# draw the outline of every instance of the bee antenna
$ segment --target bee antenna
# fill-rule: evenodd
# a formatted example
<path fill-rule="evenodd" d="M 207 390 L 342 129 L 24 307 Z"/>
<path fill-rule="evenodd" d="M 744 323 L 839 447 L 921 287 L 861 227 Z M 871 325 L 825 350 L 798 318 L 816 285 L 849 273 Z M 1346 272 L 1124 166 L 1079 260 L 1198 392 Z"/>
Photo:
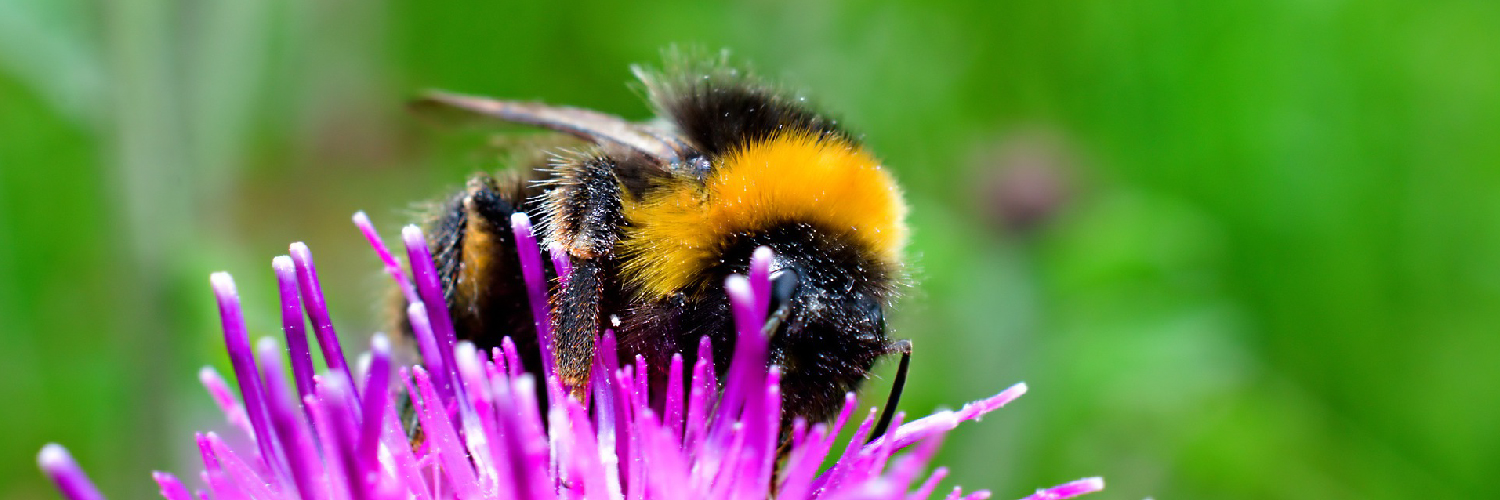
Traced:
<path fill-rule="evenodd" d="M 867 443 L 872 442 L 884 435 L 888 429 L 894 417 L 907 378 L 912 350 L 912 344 L 910 340 L 903 339 L 895 342 L 891 345 L 890 351 L 901 353 L 901 357 L 887 402 L 877 423 Z"/>

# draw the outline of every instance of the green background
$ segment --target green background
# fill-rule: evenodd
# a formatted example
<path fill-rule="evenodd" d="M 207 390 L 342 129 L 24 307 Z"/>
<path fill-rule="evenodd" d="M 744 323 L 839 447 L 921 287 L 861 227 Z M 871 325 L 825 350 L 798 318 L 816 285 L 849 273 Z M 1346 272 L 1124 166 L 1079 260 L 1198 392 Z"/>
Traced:
<path fill-rule="evenodd" d="M 659 3 L 434 2 L 409 0 L 117 1 L 0 0 L 0 356 L 0 499 L 53 498 L 33 463 L 43 442 L 63 442 L 114 498 L 153 495 L 148 469 L 191 470 L 192 430 L 224 427 L 194 374 L 206 362 L 226 372 L 207 275 L 217 269 L 236 274 L 254 334 L 279 334 L 269 260 L 300 239 L 315 250 L 341 332 L 354 343 L 378 327 L 385 277 L 348 219 L 366 209 L 389 236 L 410 219 L 411 203 L 447 193 L 470 172 L 500 167 L 475 138 L 484 131 L 431 125 L 403 110 L 405 99 L 428 87 L 585 106 L 643 120 L 648 110 L 627 86 L 631 63 L 654 63 L 672 43 L 728 49 L 762 73 L 805 90 L 864 136 L 908 189 L 917 285 L 892 315 L 896 334 L 917 342 L 906 409 L 915 414 L 976 399 L 1024 379 L 1032 392 L 1004 410 L 953 432 L 940 459 L 962 485 L 1017 499 L 1037 487 L 1098 474 L 1109 480 L 1103 499 L 1479 498 L 1488 495 L 1500 463 L 1500 30 L 1500 2 L 1476 1 L 990 1 Z"/>

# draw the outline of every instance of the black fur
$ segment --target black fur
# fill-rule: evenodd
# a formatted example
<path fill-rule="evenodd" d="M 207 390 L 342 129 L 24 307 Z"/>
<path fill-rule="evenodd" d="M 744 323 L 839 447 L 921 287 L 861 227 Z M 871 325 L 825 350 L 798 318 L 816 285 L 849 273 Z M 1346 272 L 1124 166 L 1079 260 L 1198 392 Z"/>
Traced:
<path fill-rule="evenodd" d="M 836 120 L 814 110 L 806 100 L 758 82 L 733 68 L 712 62 L 707 64 L 677 63 L 668 75 L 640 70 L 650 98 L 660 114 L 676 126 L 677 130 L 704 154 L 717 158 L 747 144 L 767 139 L 779 133 L 799 132 L 821 137 L 840 139 L 851 144 L 857 144 L 857 139 L 841 127 Z"/>
<path fill-rule="evenodd" d="M 837 138 L 852 142 L 853 138 L 839 127 L 837 122 L 808 110 L 805 106 L 768 89 L 709 80 L 685 85 L 684 91 L 658 104 L 691 142 L 710 156 L 719 157 L 747 144 L 765 140 L 779 133 L 803 131 L 822 137 Z"/>

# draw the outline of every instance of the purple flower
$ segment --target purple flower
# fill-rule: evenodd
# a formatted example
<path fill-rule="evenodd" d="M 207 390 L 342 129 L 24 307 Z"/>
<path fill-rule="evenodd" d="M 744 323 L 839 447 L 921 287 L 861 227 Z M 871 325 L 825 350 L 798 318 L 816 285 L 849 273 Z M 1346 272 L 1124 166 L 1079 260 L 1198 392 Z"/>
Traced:
<path fill-rule="evenodd" d="M 541 374 L 524 373 L 515 344 L 508 340 L 486 353 L 457 340 L 421 229 L 408 226 L 402 234 L 412 268 L 409 276 L 361 212 L 354 219 L 410 302 L 408 313 L 424 363 L 392 377 L 391 347 L 383 335 L 373 337 L 367 361 L 356 371 L 347 364 L 329 317 L 310 252 L 300 242 L 272 262 L 280 287 L 286 347 L 266 337 L 251 348 L 233 279 L 223 272 L 211 276 L 240 398 L 212 368 L 201 371 L 201 380 L 234 428 L 248 436 L 248 445 L 237 449 L 213 432 L 195 435 L 204 462 L 196 495 L 171 473 L 152 473 L 166 499 L 268 500 L 286 498 L 341 500 L 524 498 L 653 499 L 741 498 L 924 499 L 931 496 L 947 469 L 923 473 L 944 435 L 958 424 L 1000 408 L 1027 390 L 1019 383 L 987 399 L 904 423 L 899 413 L 890 432 L 866 444 L 876 413 L 871 409 L 831 468 L 821 469 L 840 431 L 852 422 L 856 406 L 852 393 L 832 424 L 795 422 L 782 458 L 780 369 L 767 366 L 768 339 L 760 333 L 769 302 L 769 249 L 757 250 L 748 276 L 732 276 L 725 283 L 739 332 L 732 359 L 720 385 L 705 337 L 696 360 L 673 356 L 666 387 L 649 387 L 644 359 L 619 367 L 615 356 L 597 356 L 586 403 L 567 395 L 549 361 Z M 524 213 L 512 219 L 541 345 L 551 345 L 541 254 Z M 67 499 L 90 500 L 103 498 L 61 445 L 44 446 L 38 463 Z M 399 418 L 392 380 L 405 384 L 426 439 L 414 450 Z M 1060 499 L 1100 490 L 1102 479 L 1090 478 L 1035 492 L 1028 500 Z M 302 313 L 309 315 L 328 370 L 315 374 Z M 956 487 L 946 498 L 988 498 L 988 491 L 968 493 Z M 614 335 L 607 330 L 600 340 L 599 352 L 615 351 Z M 553 249 L 553 264 L 566 280 L 566 259 Z M 279 360 L 284 352 L 290 356 L 290 377 Z M 548 405 L 539 405 L 538 384 L 547 392 Z"/>

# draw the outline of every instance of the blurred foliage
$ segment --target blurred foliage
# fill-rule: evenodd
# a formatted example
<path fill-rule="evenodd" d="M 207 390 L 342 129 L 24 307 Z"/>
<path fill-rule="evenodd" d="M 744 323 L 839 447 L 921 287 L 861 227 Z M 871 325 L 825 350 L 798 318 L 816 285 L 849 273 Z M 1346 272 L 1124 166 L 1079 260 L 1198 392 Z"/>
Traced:
<path fill-rule="evenodd" d="M 215 269 L 235 272 L 256 332 L 278 333 L 268 259 L 303 239 L 317 252 L 341 332 L 355 342 L 382 324 L 374 305 L 384 282 L 348 216 L 364 208 L 389 232 L 409 220 L 409 205 L 459 186 L 467 173 L 501 166 L 465 132 L 427 125 L 402 110 L 405 99 L 428 87 L 580 105 L 644 119 L 648 111 L 627 85 L 629 63 L 653 63 L 670 44 L 726 47 L 765 74 L 806 90 L 862 133 L 909 189 L 918 284 L 894 317 L 896 333 L 917 341 L 908 411 L 917 413 L 987 395 L 1015 381 L 1028 380 L 1033 393 L 984 422 L 957 430 L 940 459 L 965 486 L 993 488 L 1001 499 L 1085 475 L 1103 475 L 1111 486 L 1099 498 L 1478 498 L 1500 463 L 1500 334 L 1500 4 L 1492 1 L 1044 2 L 632 2 L 556 5 L 544 2 L 71 0 L 0 0 L 0 349 L 9 359 L 0 365 L 0 499 L 53 496 L 33 464 L 45 441 L 65 442 L 106 491 L 127 499 L 151 494 L 148 469 L 185 469 L 193 450 L 188 430 L 222 426 L 192 377 L 200 363 L 224 366 L 206 276 Z"/>

